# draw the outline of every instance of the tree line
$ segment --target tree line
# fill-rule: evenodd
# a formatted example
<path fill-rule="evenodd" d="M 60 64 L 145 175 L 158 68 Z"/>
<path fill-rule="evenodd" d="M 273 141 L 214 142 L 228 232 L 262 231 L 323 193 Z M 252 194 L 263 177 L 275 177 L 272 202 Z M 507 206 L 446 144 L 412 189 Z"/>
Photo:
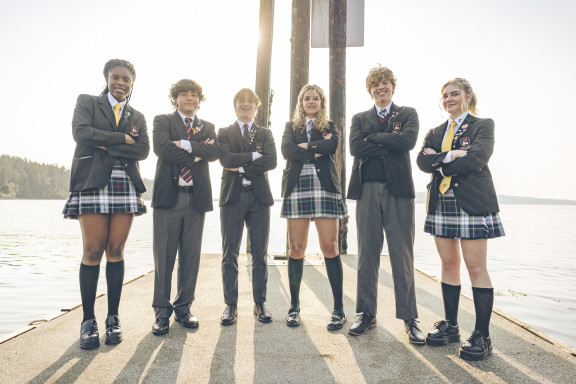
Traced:
<path fill-rule="evenodd" d="M 66 199 L 69 195 L 70 170 L 65 167 L 52 164 L 48 164 L 40 163 L 17 157 L 5 155 L 0 155 L 0 198 L 41 199 Z M 152 180 L 144 179 L 147 190 L 143 197 L 148 200 L 151 196 Z"/>

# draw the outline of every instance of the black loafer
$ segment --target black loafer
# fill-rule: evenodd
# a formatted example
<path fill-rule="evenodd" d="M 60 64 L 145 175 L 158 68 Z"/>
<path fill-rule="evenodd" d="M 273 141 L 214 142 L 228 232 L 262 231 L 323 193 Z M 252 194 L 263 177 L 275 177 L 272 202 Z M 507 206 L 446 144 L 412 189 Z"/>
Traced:
<path fill-rule="evenodd" d="M 122 328 L 121 330 L 119 319 L 117 315 L 111 315 L 106 318 L 105 326 L 106 324 L 106 337 L 105 344 L 110 345 L 119 344 L 122 340 Z"/>
<path fill-rule="evenodd" d="M 376 317 L 368 314 L 361 314 L 358 319 L 351 327 L 348 332 L 349 334 L 357 336 L 358 335 L 364 334 L 367 330 L 376 326 Z"/>
<path fill-rule="evenodd" d="M 329 323 L 327 325 L 327 329 L 333 331 L 341 329 L 346 322 L 346 316 L 344 312 L 338 310 L 334 310 L 332 313 Z"/>
<path fill-rule="evenodd" d="M 237 319 L 238 312 L 237 311 L 237 306 L 235 305 L 227 305 L 222 315 L 221 320 L 221 324 L 224 325 L 231 325 L 235 323 Z"/>
<path fill-rule="evenodd" d="M 434 329 L 428 333 L 426 340 L 428 345 L 435 346 L 444 346 L 452 342 L 460 342 L 461 339 L 458 325 L 454 326 L 450 325 L 446 320 L 442 320 L 434 323 Z"/>
<path fill-rule="evenodd" d="M 199 325 L 198 319 L 190 313 L 187 313 L 180 316 L 176 315 L 175 316 L 175 321 L 176 321 L 180 323 L 186 328 L 197 328 Z"/>
<path fill-rule="evenodd" d="M 268 323 L 272 321 L 272 317 L 271 313 L 268 309 L 266 303 L 262 303 L 258 304 L 255 304 L 254 309 L 254 313 L 259 321 L 263 323 Z"/>
<path fill-rule="evenodd" d="M 100 346 L 99 338 L 99 334 L 97 324 L 95 319 L 91 319 L 84 321 L 81 326 L 80 349 L 89 350 L 97 348 Z"/>
<path fill-rule="evenodd" d="M 152 327 L 152 333 L 155 335 L 161 335 L 165 334 L 169 332 L 169 318 L 157 318 Z"/>
<path fill-rule="evenodd" d="M 290 308 L 288 312 L 288 314 L 286 318 L 286 324 L 291 327 L 296 327 L 300 325 L 301 323 L 299 314 L 300 310 L 299 308 Z"/>
<path fill-rule="evenodd" d="M 426 343 L 426 339 L 424 335 L 420 329 L 418 325 L 419 321 L 415 319 L 404 320 L 406 333 L 407 333 L 409 338 L 409 342 L 414 345 L 423 345 Z"/>
<path fill-rule="evenodd" d="M 460 347 L 459 354 L 460 357 L 466 360 L 477 361 L 485 359 L 492 354 L 492 348 L 491 341 L 490 337 L 484 336 L 482 332 L 475 330 L 465 344 Z"/>

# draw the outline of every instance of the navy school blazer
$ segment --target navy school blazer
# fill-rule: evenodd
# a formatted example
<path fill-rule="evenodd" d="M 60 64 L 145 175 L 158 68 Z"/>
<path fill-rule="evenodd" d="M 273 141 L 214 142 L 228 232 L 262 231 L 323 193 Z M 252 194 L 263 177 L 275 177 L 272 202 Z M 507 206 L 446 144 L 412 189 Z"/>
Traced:
<path fill-rule="evenodd" d="M 92 188 L 102 188 L 107 185 L 112 171 L 114 160 L 118 159 L 122 162 L 126 172 L 134 184 L 136 191 L 141 194 L 146 191 L 138 166 L 138 161 L 146 159 L 149 153 L 150 145 L 145 118 L 143 114 L 126 104 L 118 126 L 116 126 L 115 117 L 107 95 L 95 96 L 83 94 L 78 96 L 72 120 L 72 132 L 76 145 L 71 170 L 70 191 L 80 191 Z M 135 144 L 125 144 L 125 134 L 129 135 L 135 140 Z M 97 148 L 102 145 L 106 150 Z"/>
<path fill-rule="evenodd" d="M 417 165 L 423 172 L 431 173 L 431 179 L 428 185 L 427 213 L 431 213 L 435 211 L 437 203 L 440 183 L 443 177 L 436 169 L 441 167 L 445 176 L 452 176 L 451 185 L 458 205 L 468 214 L 482 214 L 499 212 L 499 207 L 491 173 L 488 166 L 488 162 L 494 150 L 494 123 L 492 119 L 475 117 L 469 114 L 463 122 L 460 128 L 455 134 L 452 144 L 452 149 L 467 149 L 467 155 L 456 159 L 449 163 L 442 162 L 448 152 L 442 152 L 442 141 L 447 128 L 447 121 L 437 127 L 432 129 L 427 133 L 422 147 L 417 157 Z M 423 148 L 432 148 L 438 153 L 434 155 L 423 155 Z"/>

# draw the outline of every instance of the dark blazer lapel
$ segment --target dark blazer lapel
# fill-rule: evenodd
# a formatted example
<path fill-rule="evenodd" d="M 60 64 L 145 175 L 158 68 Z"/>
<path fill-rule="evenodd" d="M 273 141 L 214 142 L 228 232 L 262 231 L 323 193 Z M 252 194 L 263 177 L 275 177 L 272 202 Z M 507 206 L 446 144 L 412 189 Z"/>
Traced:
<path fill-rule="evenodd" d="M 187 137 L 186 126 L 177 110 L 175 112 L 170 115 L 171 121 L 172 119 L 172 124 L 176 129 L 176 136 L 182 140 L 187 140 Z"/>
<path fill-rule="evenodd" d="M 474 122 L 478 119 L 470 114 L 468 114 L 466 118 L 465 118 L 457 132 L 455 133 L 454 138 L 452 144 L 452 148 L 456 148 L 457 147 L 457 143 L 461 136 L 467 133 L 469 130 L 474 128 Z"/>
<path fill-rule="evenodd" d="M 130 117 L 132 113 L 132 109 L 128 103 L 126 103 L 120 120 L 119 123 L 118 130 L 123 133 L 126 129 L 126 127 L 130 121 Z"/>
<path fill-rule="evenodd" d="M 234 122 L 230 127 L 233 137 L 235 137 L 239 150 L 240 148 L 239 152 L 244 152 L 244 143 L 241 131 L 239 126 L 237 122 Z"/>
<path fill-rule="evenodd" d="M 109 121 L 111 125 L 111 127 L 114 127 L 113 131 L 114 130 L 116 129 L 116 124 L 115 119 L 112 108 L 108 99 L 108 95 L 104 94 L 98 98 L 98 103 L 101 110 L 104 115 Z"/>
<path fill-rule="evenodd" d="M 379 124 L 380 124 L 374 105 L 372 108 L 365 112 L 365 117 L 369 124 L 368 130 L 372 133 L 377 133 L 379 129 Z"/>

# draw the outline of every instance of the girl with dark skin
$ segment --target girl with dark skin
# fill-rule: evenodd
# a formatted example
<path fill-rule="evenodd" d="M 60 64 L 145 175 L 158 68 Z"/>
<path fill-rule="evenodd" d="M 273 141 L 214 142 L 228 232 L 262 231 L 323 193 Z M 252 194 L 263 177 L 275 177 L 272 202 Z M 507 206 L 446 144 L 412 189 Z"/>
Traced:
<path fill-rule="evenodd" d="M 84 315 L 81 327 L 80 347 L 85 350 L 99 347 L 99 334 L 94 312 L 94 305 L 101 262 L 105 253 L 108 306 L 108 314 L 106 320 L 106 344 L 119 344 L 122 340 L 122 332 L 118 315 L 118 311 L 124 275 L 124 247 L 128 237 L 134 216 L 147 212 L 140 194 L 146 191 L 136 162 L 147 158 L 150 148 L 145 119 L 143 115 L 128 104 L 136 74 L 133 65 L 125 60 L 113 59 L 106 63 L 103 71 L 106 87 L 100 96 L 80 95 L 74 111 L 72 129 L 76 147 L 72 164 L 70 186 L 71 195 L 66 202 L 63 212 L 65 218 L 79 219 L 82 234 L 83 250 L 79 279 Z"/>

